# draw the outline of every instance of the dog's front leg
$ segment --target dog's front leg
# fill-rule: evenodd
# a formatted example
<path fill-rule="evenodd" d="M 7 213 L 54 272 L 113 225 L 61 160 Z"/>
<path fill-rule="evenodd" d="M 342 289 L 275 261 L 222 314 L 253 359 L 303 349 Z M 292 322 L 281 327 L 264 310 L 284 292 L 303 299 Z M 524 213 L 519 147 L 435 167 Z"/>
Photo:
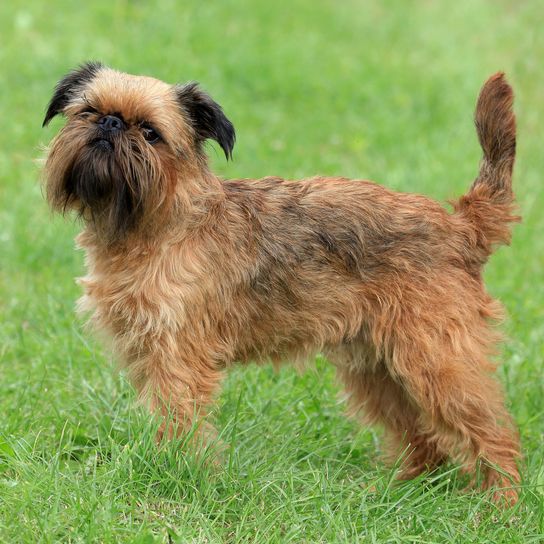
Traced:
<path fill-rule="evenodd" d="M 219 366 L 203 353 L 198 353 L 194 350 L 182 351 L 180 340 L 167 337 L 153 339 L 152 346 L 143 357 L 139 357 L 128 365 L 129 376 L 138 392 L 140 400 L 162 419 L 158 435 L 158 441 L 165 435 L 170 438 L 191 431 L 195 431 L 195 437 L 206 438 L 213 433 L 212 426 L 203 420 L 218 388 L 222 377 L 222 372 Z"/>

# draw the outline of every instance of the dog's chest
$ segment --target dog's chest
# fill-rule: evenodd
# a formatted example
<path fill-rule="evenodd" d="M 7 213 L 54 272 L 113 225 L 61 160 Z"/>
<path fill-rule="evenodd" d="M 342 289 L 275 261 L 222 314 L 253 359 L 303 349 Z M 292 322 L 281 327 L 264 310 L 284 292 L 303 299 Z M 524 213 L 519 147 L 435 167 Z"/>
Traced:
<path fill-rule="evenodd" d="M 92 245 L 86 245 L 78 238 L 78 244 L 84 249 L 87 274 L 79 280 L 84 292 L 78 304 L 80 310 L 91 313 L 91 319 L 100 329 L 104 329 L 116 336 L 125 334 L 129 331 L 134 335 L 142 335 L 153 334 L 160 330 L 173 330 L 181 328 L 187 319 L 188 311 L 197 290 L 198 281 L 193 272 L 183 265 L 183 259 L 169 251 L 165 251 L 160 248 L 149 249 L 139 248 L 123 253 L 105 252 Z"/>

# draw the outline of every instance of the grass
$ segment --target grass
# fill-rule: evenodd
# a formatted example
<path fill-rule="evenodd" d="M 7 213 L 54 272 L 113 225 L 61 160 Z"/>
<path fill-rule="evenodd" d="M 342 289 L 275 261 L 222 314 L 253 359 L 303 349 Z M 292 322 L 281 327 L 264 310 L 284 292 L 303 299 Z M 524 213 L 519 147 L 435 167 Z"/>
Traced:
<path fill-rule="evenodd" d="M 544 540 L 544 454 L 543 321 L 544 208 L 542 134 L 544 74 L 540 60 L 544 55 L 544 13 L 540 1 L 476 0 L 424 2 L 332 0 L 187 2 L 157 1 L 38 2 L 14 0 L 0 4 L 0 117 L 0 434 L 0 542 L 272 542 L 461 542 L 530 543 Z M 218 404 L 216 425 L 227 448 L 220 468 L 205 460 L 211 452 L 195 457 L 175 443 L 156 446 L 152 440 L 154 423 L 135 405 L 132 387 L 114 371 L 108 354 L 85 332 L 74 316 L 73 303 L 80 291 L 72 279 L 83 271 L 82 255 L 72 249 L 78 224 L 50 216 L 41 196 L 35 159 L 63 121 L 43 130 L 39 127 L 53 84 L 65 72 L 85 59 L 99 59 L 125 71 L 151 74 L 169 81 L 199 80 L 222 105 L 238 129 L 235 161 L 226 165 L 216 147 L 209 147 L 215 170 L 231 178 L 273 174 L 294 178 L 321 173 L 370 178 L 400 190 L 422 192 L 442 200 L 462 193 L 475 175 L 480 154 L 471 120 L 476 94 L 485 77 L 500 68 L 506 71 L 516 90 L 519 125 L 519 151 L 515 183 L 524 223 L 516 228 L 512 247 L 499 250 L 486 269 L 489 290 L 504 302 L 510 316 L 499 375 L 520 430 L 524 452 L 521 500 L 513 510 L 499 512 L 482 493 L 462 493 L 464 481 L 451 466 L 438 475 L 399 485 L 393 483 L 395 471 L 381 465 L 379 431 L 361 428 L 343 417 L 331 368 L 323 360 L 316 361 L 316 371 L 299 377 L 292 369 L 249 368 L 231 371 Z"/>

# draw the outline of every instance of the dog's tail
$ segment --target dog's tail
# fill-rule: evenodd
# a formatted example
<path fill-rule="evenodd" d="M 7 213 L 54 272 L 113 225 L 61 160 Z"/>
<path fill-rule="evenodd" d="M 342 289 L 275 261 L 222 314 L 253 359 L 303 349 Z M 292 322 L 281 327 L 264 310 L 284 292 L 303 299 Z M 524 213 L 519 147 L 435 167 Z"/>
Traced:
<path fill-rule="evenodd" d="M 460 198 L 454 205 L 457 214 L 470 223 L 469 247 L 470 259 L 481 268 L 496 245 L 509 243 L 511 238 L 510 223 L 521 220 L 514 213 L 514 198 L 512 190 L 512 173 L 515 159 L 516 139 L 516 123 L 513 111 L 513 91 L 503 74 L 499 72 L 489 78 L 481 90 L 478 100 L 475 115 L 475 125 L 483 153 L 479 174 L 467 194 Z"/>

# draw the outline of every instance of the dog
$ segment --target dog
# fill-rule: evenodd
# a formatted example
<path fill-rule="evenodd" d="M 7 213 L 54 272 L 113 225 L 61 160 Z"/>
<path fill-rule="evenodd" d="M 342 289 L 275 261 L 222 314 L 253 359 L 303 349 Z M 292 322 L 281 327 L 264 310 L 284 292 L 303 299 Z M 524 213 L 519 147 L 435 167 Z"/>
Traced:
<path fill-rule="evenodd" d="M 116 353 L 143 402 L 164 420 L 160 433 L 181 433 L 204 416 L 219 388 L 225 369 L 236 362 L 305 363 L 320 351 L 333 364 L 347 394 L 350 414 L 385 428 L 388 452 L 393 458 L 406 451 L 398 477 L 412 478 L 453 459 L 485 489 L 493 488 L 495 499 L 516 502 L 520 451 L 517 433 L 510 417 L 490 359 L 501 337 L 493 323 L 501 318 L 501 306 L 485 290 L 481 271 L 496 245 L 510 243 L 512 223 L 517 221 L 512 186 L 516 134 L 512 90 L 502 73 L 495 74 L 482 86 L 474 119 L 483 154 L 479 174 L 466 194 L 454 202 L 452 212 L 425 196 L 395 192 L 368 181 L 326 176 L 292 181 L 276 178 L 221 180 L 209 170 L 204 142 L 215 139 L 228 159 L 232 157 L 236 131 L 220 106 L 197 84 L 171 85 L 149 77 L 128 75 L 92 61 L 70 72 L 57 85 L 46 111 L 44 126 L 59 113 L 68 120 L 48 148 L 44 169 L 45 196 L 54 212 L 76 211 L 85 225 L 76 242 L 85 251 L 87 275 L 80 280 L 84 293 L 78 307 L 92 314 L 91 322 L 111 339 Z"/>

